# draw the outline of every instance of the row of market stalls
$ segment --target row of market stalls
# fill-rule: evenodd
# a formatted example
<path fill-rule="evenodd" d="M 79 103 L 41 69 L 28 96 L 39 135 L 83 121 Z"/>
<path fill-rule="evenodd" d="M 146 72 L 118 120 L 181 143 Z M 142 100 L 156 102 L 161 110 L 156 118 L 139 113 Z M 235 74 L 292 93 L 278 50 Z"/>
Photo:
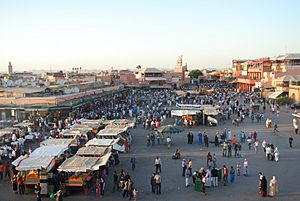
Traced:
<path fill-rule="evenodd" d="M 42 190 L 41 194 L 52 194 L 57 187 L 56 176 L 52 175 L 63 175 L 63 179 L 60 179 L 64 189 L 65 189 L 69 192 L 74 188 L 79 188 L 84 189 L 95 173 L 100 174 L 107 168 L 111 158 L 120 152 L 126 151 L 126 143 L 131 144 L 131 137 L 128 129 L 133 128 L 135 123 L 127 120 L 117 120 L 113 121 L 101 120 L 93 120 L 81 119 L 69 129 L 59 134 L 59 138 L 51 138 L 41 142 L 39 147 L 34 150 L 30 155 L 21 156 L 12 163 L 16 171 L 23 172 L 25 175 L 25 179 L 24 183 L 26 187 L 27 192 L 34 188 L 34 184 L 41 183 Z M 82 138 L 86 139 L 78 143 L 78 139 L 82 139 Z"/>
<path fill-rule="evenodd" d="M 177 109 L 171 111 L 172 116 L 180 118 L 180 121 L 174 122 L 177 124 L 182 123 L 182 124 L 187 126 L 188 124 L 193 125 L 201 125 L 199 124 L 208 125 L 217 125 L 218 123 L 216 116 L 217 116 L 221 113 L 220 110 L 220 106 L 216 105 L 206 105 L 186 104 L 177 104 Z"/>
<path fill-rule="evenodd" d="M 11 143 L 12 141 L 12 136 L 13 134 L 17 134 L 19 137 L 20 138 L 16 140 L 24 140 L 20 143 L 22 143 L 27 140 L 33 140 L 37 138 L 37 133 L 36 133 L 29 130 L 27 129 L 33 125 L 34 124 L 27 122 L 23 122 L 13 125 L 13 127 L 7 127 L 0 130 L 0 139 L 3 139 L 7 141 L 5 142 Z M 24 139 L 19 139 L 22 138 Z M 16 143 L 15 141 L 14 143 Z"/>

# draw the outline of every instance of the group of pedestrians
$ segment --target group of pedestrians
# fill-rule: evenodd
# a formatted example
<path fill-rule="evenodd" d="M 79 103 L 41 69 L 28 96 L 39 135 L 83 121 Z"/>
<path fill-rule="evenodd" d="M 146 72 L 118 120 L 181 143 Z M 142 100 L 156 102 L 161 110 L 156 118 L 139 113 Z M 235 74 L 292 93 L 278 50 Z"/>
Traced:
<path fill-rule="evenodd" d="M 124 198 L 129 198 L 129 200 L 136 200 L 137 194 L 137 190 L 134 186 L 134 183 L 132 179 L 129 174 L 121 170 L 119 174 L 118 173 L 117 171 L 114 171 L 113 176 L 113 185 L 112 192 L 115 192 L 117 189 L 120 193 L 121 191 L 121 196 Z"/>
<path fill-rule="evenodd" d="M 259 193 L 261 197 L 265 197 L 267 196 L 274 197 L 278 191 L 278 183 L 275 176 L 274 175 L 270 181 L 269 182 L 269 186 L 266 178 L 260 171 L 259 176 Z M 269 192 L 268 189 L 268 185 L 269 187 Z"/>

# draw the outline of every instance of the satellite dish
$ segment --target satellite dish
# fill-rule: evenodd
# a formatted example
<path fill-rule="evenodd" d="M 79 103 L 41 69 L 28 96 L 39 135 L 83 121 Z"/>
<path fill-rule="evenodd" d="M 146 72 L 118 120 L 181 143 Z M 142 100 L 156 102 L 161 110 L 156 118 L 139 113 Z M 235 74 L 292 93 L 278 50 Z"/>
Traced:
<path fill-rule="evenodd" d="M 33 82 L 32 81 L 31 86 L 35 87 L 37 85 L 35 84 L 37 83 Z"/>
<path fill-rule="evenodd" d="M 50 84 L 49 82 L 44 82 L 44 84 L 47 88 Z"/>
<path fill-rule="evenodd" d="M 25 86 L 29 85 L 28 84 L 27 82 L 24 82 L 20 85 Z"/>

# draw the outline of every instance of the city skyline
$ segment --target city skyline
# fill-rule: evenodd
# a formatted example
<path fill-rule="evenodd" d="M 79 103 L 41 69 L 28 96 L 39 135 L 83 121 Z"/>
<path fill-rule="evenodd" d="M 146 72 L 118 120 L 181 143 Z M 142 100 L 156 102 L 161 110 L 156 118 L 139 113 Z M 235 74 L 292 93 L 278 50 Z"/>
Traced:
<path fill-rule="evenodd" d="M 288 52 L 300 52 L 300 28 L 296 25 L 299 18 L 297 11 L 300 3 L 296 1 L 257 1 L 241 2 L 236 0 L 222 1 L 190 1 L 186 2 L 178 1 L 101 1 L 56 1 L 42 2 L 34 0 L 24 1 L 15 1 L 0 2 L 0 25 L 4 31 L 0 32 L 0 49 L 1 57 L 0 64 L 1 72 L 7 71 L 8 62 L 11 61 L 15 71 L 60 69 L 70 70 L 74 67 L 81 67 L 87 69 L 107 70 L 107 67 L 122 68 L 133 68 L 139 65 L 143 67 L 156 67 L 164 69 L 174 68 L 178 55 L 183 55 L 184 61 L 188 63 L 188 67 L 197 68 L 203 67 L 212 68 L 230 68 L 232 59 L 251 59 L 274 56 Z"/>

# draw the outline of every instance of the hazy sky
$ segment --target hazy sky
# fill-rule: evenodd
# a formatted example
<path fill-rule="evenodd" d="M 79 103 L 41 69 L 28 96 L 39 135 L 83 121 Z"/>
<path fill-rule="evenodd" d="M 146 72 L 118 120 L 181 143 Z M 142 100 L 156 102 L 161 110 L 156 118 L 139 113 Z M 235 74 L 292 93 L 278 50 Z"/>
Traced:
<path fill-rule="evenodd" d="M 15 70 L 42 69 L 70 69 L 74 67 L 80 67 L 92 69 L 104 69 L 112 66 L 118 68 L 132 68 L 138 65 L 145 67 L 152 66 L 163 68 L 173 68 L 179 55 L 183 55 L 185 62 L 192 67 L 229 67 L 233 58 L 255 58 L 278 55 L 286 52 L 300 52 L 300 1 L 294 0 L 182 0 L 75 0 L 0 0 L 0 71 L 6 71 L 8 63 L 11 60 Z"/>

